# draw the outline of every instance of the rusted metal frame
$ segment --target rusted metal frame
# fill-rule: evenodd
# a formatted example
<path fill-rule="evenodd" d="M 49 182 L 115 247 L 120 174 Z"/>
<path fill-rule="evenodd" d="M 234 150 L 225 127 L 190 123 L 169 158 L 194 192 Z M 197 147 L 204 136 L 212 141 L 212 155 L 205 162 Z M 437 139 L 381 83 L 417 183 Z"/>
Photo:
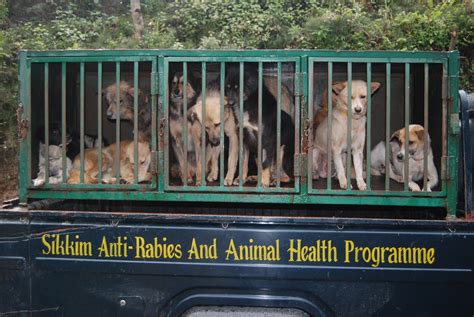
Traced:
<path fill-rule="evenodd" d="M 44 184 L 48 184 L 50 175 L 49 166 L 49 63 L 45 62 L 44 65 L 44 135 L 45 139 L 44 148 L 45 170 L 45 175 Z"/>
<path fill-rule="evenodd" d="M 206 186 L 207 166 L 206 161 L 207 163 L 206 156 L 207 149 L 206 142 L 206 85 L 206 78 L 207 73 L 206 62 L 201 62 L 202 80 L 202 90 L 201 97 L 202 101 L 201 130 L 201 166 L 202 170 L 201 177 L 202 175 L 201 184 L 201 188 Z M 199 162 L 196 163 L 199 164 Z"/>
<path fill-rule="evenodd" d="M 220 144 L 219 167 L 219 183 L 221 187 L 224 186 L 224 147 L 225 117 L 225 106 L 224 102 L 225 92 L 225 62 L 221 62 L 220 65 Z"/>
<path fill-rule="evenodd" d="M 84 185 L 84 173 L 85 165 L 84 167 L 85 157 L 85 130 L 84 132 L 85 127 L 84 120 L 85 120 L 84 115 L 84 78 L 85 66 L 83 61 L 80 64 L 80 183 Z"/>
<path fill-rule="evenodd" d="M 62 182 L 66 184 L 68 176 L 67 169 L 67 158 L 66 154 L 67 154 L 66 121 L 66 74 L 67 76 L 66 67 L 66 63 L 61 63 L 61 133 L 62 133 L 61 137 L 62 149 L 62 164 L 63 178 Z"/>
<path fill-rule="evenodd" d="M 391 165 L 390 160 L 391 152 L 390 147 L 391 129 L 390 125 L 391 111 L 391 64 L 386 62 L 386 113 L 385 124 L 386 128 L 385 143 L 385 191 L 390 191 L 390 173 Z"/>
<path fill-rule="evenodd" d="M 243 149 L 244 145 L 243 138 L 243 124 L 244 120 L 243 115 L 244 109 L 243 105 L 244 105 L 243 97 L 244 85 L 244 62 L 239 62 L 239 144 L 240 142 L 239 151 L 239 187 L 242 188 L 244 183 L 243 174 Z M 259 127 L 259 131 L 260 129 L 262 127 Z"/>
<path fill-rule="evenodd" d="M 120 182 L 120 125 L 121 110 L 120 81 L 120 75 L 121 77 L 120 70 L 120 62 L 116 62 L 116 112 L 118 116 L 116 119 L 116 134 L 115 143 L 116 141 L 115 150 L 115 156 L 114 160 L 116 181 L 118 185 Z M 82 127 L 80 131 L 83 131 Z M 81 140 L 81 144 L 83 143 Z"/>
<path fill-rule="evenodd" d="M 303 118 L 305 123 L 305 130 L 302 136 L 303 140 L 307 137 L 307 154 L 308 160 L 307 164 L 308 178 L 307 183 L 308 188 L 308 192 L 311 193 L 313 189 L 313 164 L 314 156 L 313 158 L 314 136 L 314 117 L 313 113 L 314 93 L 314 60 L 310 58 L 308 62 L 308 96 L 307 117 Z"/>
<path fill-rule="evenodd" d="M 276 130 L 277 128 L 276 135 L 276 174 L 276 186 L 277 188 L 281 187 L 281 171 L 282 167 L 281 150 L 281 109 L 282 82 L 281 84 L 282 78 L 282 66 L 281 62 L 277 62 L 277 119 Z"/>
<path fill-rule="evenodd" d="M 351 191 L 351 178 L 352 146 L 352 62 L 347 62 L 347 83 L 348 81 L 347 90 L 347 119 L 348 117 L 347 124 L 347 146 L 346 150 L 347 156 L 346 168 L 347 186 L 347 191 Z"/>
<path fill-rule="evenodd" d="M 97 69 L 98 75 L 98 81 L 97 85 L 98 93 L 97 100 L 97 104 L 98 122 L 97 120 L 98 128 L 98 138 L 99 142 L 98 147 L 98 166 L 103 166 L 102 147 L 103 134 L 102 127 L 102 99 L 103 71 L 103 66 L 102 62 L 98 62 L 98 71 Z M 103 178 L 102 168 L 98 168 L 98 178 L 100 184 Z"/>
<path fill-rule="evenodd" d="M 258 127 L 262 127 L 262 101 L 263 79 L 263 63 L 259 61 L 258 68 Z M 258 150 L 257 157 L 257 169 L 258 167 L 257 176 L 257 188 L 262 189 L 262 179 L 261 181 L 262 175 L 262 130 L 264 129 L 258 128 L 257 152 Z"/>
<path fill-rule="evenodd" d="M 32 185 L 31 170 L 31 156 L 32 152 L 31 133 L 31 128 L 25 130 L 23 127 L 31 123 L 31 63 L 27 60 L 27 51 L 21 51 L 19 54 L 19 63 L 18 67 L 19 73 L 19 93 L 20 103 L 17 112 L 17 119 L 19 139 L 20 143 L 19 148 L 19 189 L 18 193 L 19 195 L 20 205 L 26 205 L 28 198 L 28 187 Z"/>
<path fill-rule="evenodd" d="M 443 191 L 447 189 L 447 183 L 446 185 L 447 180 L 448 168 L 448 145 L 447 138 L 448 140 L 448 135 L 447 131 L 449 118 L 448 117 L 448 74 L 448 65 L 443 63 L 442 78 L 442 148 L 441 171 L 442 189 Z"/>
<path fill-rule="evenodd" d="M 188 120 L 187 122 L 188 102 L 187 90 L 188 80 L 188 73 L 187 62 L 183 62 L 183 119 L 183 149 L 184 159 L 183 157 L 184 165 L 184 171 L 180 171 L 184 174 L 182 178 L 183 180 L 183 184 L 185 187 L 188 186 L 188 149 Z M 179 142 L 182 140 L 175 140 L 175 142 Z M 179 82 L 179 77 L 178 80 Z"/>
<path fill-rule="evenodd" d="M 367 70 L 366 69 L 367 83 L 367 123 L 366 146 L 367 151 L 366 158 L 367 156 L 366 180 L 367 190 L 371 190 L 371 149 L 372 121 L 372 97 L 371 99 L 372 91 L 371 87 L 372 83 L 372 66 L 371 62 L 366 64 Z"/>
<path fill-rule="evenodd" d="M 429 123 L 428 113 L 429 109 L 429 64 L 425 62 L 424 67 L 424 121 L 423 125 L 424 129 L 424 146 L 423 150 L 424 154 L 423 163 L 423 190 L 428 191 L 427 181 L 428 181 L 427 175 L 428 167 L 427 169 L 428 161 L 428 150 L 429 146 L 428 141 L 429 131 L 428 133 Z"/>
<path fill-rule="evenodd" d="M 163 71 L 163 64 L 164 60 L 161 56 L 157 58 L 153 58 L 152 62 L 152 70 L 150 76 L 150 81 L 151 85 L 150 89 L 151 95 L 151 151 L 152 157 L 150 165 L 151 165 L 150 169 L 154 172 L 151 187 L 156 189 L 161 192 L 164 191 L 163 170 L 163 161 L 162 150 L 157 151 L 158 139 L 157 131 L 158 113 L 157 105 L 158 103 L 157 97 L 159 92 L 162 98 L 164 95 L 162 89 L 167 87 L 167 80 L 161 85 L 158 84 L 162 76 L 158 77 L 158 63 L 160 63 L 160 70 Z"/>
<path fill-rule="evenodd" d="M 405 101 L 405 105 L 404 114 L 405 118 L 404 122 L 405 132 L 405 142 L 404 171 L 404 191 L 408 191 L 409 171 L 409 161 L 410 157 L 409 148 L 409 133 L 410 111 L 410 102 L 409 98 L 410 88 L 410 63 L 405 63 Z"/>
<path fill-rule="evenodd" d="M 134 63 L 134 105 L 133 103 L 134 111 L 133 123 L 134 133 L 134 184 L 138 184 L 139 181 L 138 176 L 138 166 L 139 162 L 138 143 L 138 115 L 139 111 L 138 106 L 138 99 L 139 85 L 138 81 L 139 69 L 139 64 L 136 60 Z"/>
<path fill-rule="evenodd" d="M 328 62 L 328 80 L 327 84 L 328 84 L 327 92 L 328 102 L 328 111 L 327 142 L 327 167 L 328 171 L 327 180 L 327 190 L 332 190 L 332 134 L 333 112 L 332 92 L 333 78 L 333 62 Z"/>

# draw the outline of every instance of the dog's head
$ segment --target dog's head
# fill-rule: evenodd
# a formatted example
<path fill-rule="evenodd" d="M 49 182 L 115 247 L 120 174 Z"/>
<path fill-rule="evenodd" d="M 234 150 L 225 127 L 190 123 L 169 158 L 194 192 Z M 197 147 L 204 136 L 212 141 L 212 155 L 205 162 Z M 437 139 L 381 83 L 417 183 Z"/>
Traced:
<path fill-rule="evenodd" d="M 220 145 L 221 126 L 220 105 L 220 96 L 206 96 L 206 115 L 204 124 L 202 124 L 202 100 L 199 99 L 196 104 L 191 108 L 188 111 L 187 117 L 189 122 L 193 125 L 196 124 L 204 125 L 205 127 L 207 138 L 211 146 L 216 146 Z M 226 110 L 224 113 L 224 121 L 228 120 L 229 114 Z M 224 107 L 228 106 L 227 105 L 227 98 L 224 98 Z"/>
<path fill-rule="evenodd" d="M 133 105 L 135 88 L 126 82 L 121 80 L 119 88 L 119 100 L 117 100 L 117 88 L 116 84 L 113 84 L 104 89 L 105 105 L 107 108 L 106 115 L 109 120 L 127 120 L 132 121 L 133 119 L 134 110 Z M 141 91 L 142 90 L 138 90 L 138 104 L 141 109 L 145 103 L 145 106 L 148 101 L 146 95 L 145 97 Z M 119 111 L 120 108 L 120 114 Z"/>
<path fill-rule="evenodd" d="M 369 92 L 368 87 L 366 82 L 362 80 L 352 80 L 352 87 L 351 110 L 353 119 L 358 119 L 364 117 L 367 112 L 367 96 Z M 335 82 L 332 87 L 333 92 L 336 96 L 337 106 L 347 111 L 348 107 L 348 82 Z M 372 82 L 370 89 L 370 94 L 374 94 L 380 87 L 382 85 L 378 82 Z"/>
<path fill-rule="evenodd" d="M 50 164 L 50 165 L 54 162 L 62 159 L 63 149 L 62 143 L 58 145 L 49 145 L 48 157 Z M 45 144 L 41 143 L 40 144 L 40 154 L 42 157 L 46 157 L 45 148 L 46 148 Z"/>
<path fill-rule="evenodd" d="M 151 154 L 150 147 L 148 142 L 143 140 L 139 140 L 138 145 L 138 171 L 139 177 L 145 175 L 148 170 L 149 166 L 151 162 Z M 132 165 L 135 161 L 134 152 L 134 146 L 133 142 L 130 142 L 126 150 L 126 160 L 127 158 Z"/>
<path fill-rule="evenodd" d="M 170 89 L 170 99 L 172 103 L 179 103 L 183 101 L 184 87 L 184 76 L 182 71 L 177 71 L 171 76 Z M 199 89 L 198 90 L 199 85 L 198 81 L 199 75 L 194 72 L 189 72 L 187 78 L 186 88 L 186 92 L 188 101 L 197 96 Z"/>
<path fill-rule="evenodd" d="M 62 129 L 60 124 L 56 122 L 54 122 L 49 124 L 49 129 L 48 133 L 49 137 L 49 145 L 61 145 L 62 143 Z M 44 144 L 45 142 L 45 128 L 46 127 L 42 126 L 38 128 L 36 132 L 36 136 L 40 142 Z M 66 130 L 66 146 L 70 143 L 72 138 L 71 136 L 71 132 L 67 129 Z"/>
<path fill-rule="evenodd" d="M 227 73 L 225 80 L 225 95 L 228 99 L 228 105 L 232 107 L 239 105 L 240 99 L 240 69 L 237 67 L 230 67 Z M 258 89 L 258 75 L 256 71 L 252 68 L 246 68 L 244 72 L 243 85 L 243 101 L 246 101 L 252 93 Z"/>
<path fill-rule="evenodd" d="M 413 124 L 409 126 L 409 134 L 408 138 L 409 142 L 408 146 L 409 156 L 413 158 L 418 158 L 423 157 L 424 145 L 425 142 L 430 142 L 429 136 L 425 132 L 423 126 L 417 124 Z M 405 128 L 396 131 L 392 136 L 390 142 L 392 149 L 392 157 L 396 159 L 401 162 L 404 161 L 405 155 Z"/>

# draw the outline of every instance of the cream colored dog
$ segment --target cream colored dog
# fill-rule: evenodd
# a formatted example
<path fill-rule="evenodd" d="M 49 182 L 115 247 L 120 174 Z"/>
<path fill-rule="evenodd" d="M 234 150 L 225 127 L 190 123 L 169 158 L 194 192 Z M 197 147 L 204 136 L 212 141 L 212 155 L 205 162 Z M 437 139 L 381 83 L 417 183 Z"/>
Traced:
<path fill-rule="evenodd" d="M 352 116 L 351 147 L 354 163 L 357 184 L 358 190 L 366 190 L 366 184 L 364 180 L 363 169 L 364 149 L 366 134 L 366 124 L 367 102 L 368 87 L 366 82 L 361 80 L 352 80 L 352 91 L 351 112 Z M 347 149 L 348 95 L 347 82 L 339 82 L 332 85 L 333 96 L 335 103 L 333 109 L 332 128 L 331 135 L 332 137 L 330 149 L 331 149 L 337 176 L 341 189 L 346 189 L 348 185 L 343 161 L 343 156 Z M 328 120 L 327 115 L 318 126 L 315 132 L 313 150 L 313 178 L 319 178 L 320 162 L 324 161 L 321 156 L 327 159 L 327 152 L 328 146 L 327 142 Z M 371 95 L 380 88 L 380 83 L 376 82 L 372 82 L 370 89 Z M 332 171 L 328 171 L 330 177 Z"/>

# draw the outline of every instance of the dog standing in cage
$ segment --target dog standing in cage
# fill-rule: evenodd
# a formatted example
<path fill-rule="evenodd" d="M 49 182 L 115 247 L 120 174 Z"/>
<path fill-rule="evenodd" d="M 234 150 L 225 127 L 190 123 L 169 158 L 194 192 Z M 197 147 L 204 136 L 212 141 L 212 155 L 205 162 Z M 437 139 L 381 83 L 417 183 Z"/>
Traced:
<path fill-rule="evenodd" d="M 432 150 L 430 137 L 423 127 L 417 124 L 411 124 L 409 127 L 409 133 L 408 156 L 405 151 L 406 133 L 405 128 L 402 128 L 393 133 L 390 140 L 389 149 L 389 160 L 390 164 L 389 169 L 389 174 L 390 178 L 400 183 L 404 183 L 405 179 L 404 175 L 405 169 L 404 163 L 407 156 L 409 158 L 408 165 L 408 186 L 411 191 L 419 191 L 421 190 L 416 181 L 423 180 L 425 171 L 427 174 L 427 187 L 422 190 L 431 191 L 438 183 L 438 175 L 436 167 L 433 160 L 434 159 Z M 382 141 L 374 147 L 371 153 L 371 175 L 378 176 L 386 172 L 385 161 L 385 142 Z M 424 170 L 424 160 L 427 159 L 427 171 Z M 427 155 L 425 158 L 425 143 L 427 143 Z"/>
<path fill-rule="evenodd" d="M 333 158 L 337 176 L 339 183 L 341 189 L 346 189 L 348 185 L 344 164 L 344 155 L 347 151 L 347 146 L 348 142 L 347 137 L 348 105 L 348 82 L 336 82 L 332 87 L 334 104 L 332 116 L 331 145 L 327 145 L 328 121 L 330 118 L 326 115 L 316 129 L 314 137 L 313 148 L 313 178 L 317 178 L 320 170 L 324 169 L 321 162 L 327 162 L 327 150 L 332 151 Z M 372 82 L 369 93 L 366 82 L 362 80 L 352 80 L 351 113 L 352 116 L 351 147 L 358 190 L 366 190 L 366 184 L 364 178 L 363 171 L 364 149 L 366 134 L 367 93 L 373 94 L 379 89 L 381 84 L 377 82 Z M 331 171 L 328 171 L 324 174 L 331 175 Z"/>
<path fill-rule="evenodd" d="M 238 67 L 230 67 L 226 75 L 225 84 L 225 94 L 238 124 L 243 126 L 243 140 L 240 140 L 243 147 L 243 162 L 242 166 L 243 184 L 248 180 L 248 172 L 249 154 L 252 153 L 257 161 L 258 145 L 258 135 L 260 128 L 262 135 L 262 187 L 269 187 L 271 183 L 271 171 L 281 167 L 290 179 L 293 177 L 294 160 L 294 127 L 291 116 L 286 112 L 281 109 L 281 150 L 282 166 L 275 167 L 276 161 L 276 150 L 277 144 L 275 135 L 277 124 L 277 101 L 274 96 L 263 83 L 261 94 L 262 100 L 262 127 L 258 127 L 258 102 L 259 98 L 258 83 L 258 74 L 256 70 L 250 67 L 244 70 L 243 101 L 243 122 L 239 122 L 240 114 L 240 72 Z M 239 184 L 239 178 L 233 184 Z"/>

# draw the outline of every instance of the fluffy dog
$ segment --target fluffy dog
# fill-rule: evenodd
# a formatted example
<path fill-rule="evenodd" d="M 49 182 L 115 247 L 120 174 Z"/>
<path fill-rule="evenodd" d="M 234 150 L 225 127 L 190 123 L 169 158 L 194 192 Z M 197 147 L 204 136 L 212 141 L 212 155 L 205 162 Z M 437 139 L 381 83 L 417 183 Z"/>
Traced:
<path fill-rule="evenodd" d="M 423 180 L 424 168 L 424 147 L 426 141 L 428 146 L 427 157 L 427 186 L 426 191 L 431 191 L 438 183 L 438 175 L 437 170 L 434 164 L 430 137 L 424 130 L 423 126 L 416 124 L 409 125 L 408 166 L 409 175 L 408 176 L 408 186 L 411 191 L 420 191 L 420 188 L 416 181 Z M 400 183 L 404 183 L 404 163 L 406 158 L 405 147 L 405 128 L 397 130 L 391 137 L 390 144 L 390 165 L 389 174 L 391 178 Z M 385 142 L 381 141 L 372 151 L 371 158 L 372 175 L 380 175 L 385 173 Z"/>
<path fill-rule="evenodd" d="M 62 155 L 64 148 L 61 143 L 60 145 L 49 145 L 49 157 L 48 155 L 49 163 L 49 178 L 48 180 L 50 184 L 60 184 L 63 180 L 63 159 Z M 46 147 L 44 143 L 40 143 L 39 148 L 39 171 L 37 177 L 33 181 L 33 186 L 39 186 L 44 184 L 46 176 L 45 173 L 45 167 L 46 163 L 45 160 L 45 156 Z M 66 177 L 69 177 L 69 172 L 71 168 L 71 161 L 66 155 Z"/>
<path fill-rule="evenodd" d="M 365 143 L 365 132 L 366 120 L 368 87 L 366 82 L 361 80 L 352 80 L 352 94 L 351 111 L 352 115 L 351 148 L 353 156 L 357 185 L 359 190 L 366 190 L 366 185 L 363 175 L 363 151 Z M 343 160 L 343 156 L 347 149 L 347 131 L 348 109 L 347 82 L 337 82 L 332 87 L 332 91 L 336 95 L 333 100 L 335 101 L 333 111 L 332 131 L 331 149 L 337 176 L 341 189 L 346 189 L 348 185 Z M 328 146 L 327 141 L 328 119 L 327 115 L 317 127 L 314 138 L 313 155 L 313 177 L 318 178 L 322 169 L 321 162 L 327 161 L 327 152 Z M 370 93 L 372 94 L 379 89 L 381 83 L 373 82 L 370 88 Z M 329 170 L 326 174 L 331 173 Z"/>
<path fill-rule="evenodd" d="M 96 184 L 100 181 L 106 183 L 116 183 L 116 176 L 115 152 L 117 149 L 116 142 L 102 150 L 102 166 L 99 166 L 98 156 L 99 152 L 96 148 L 86 150 L 84 160 L 84 184 Z M 120 141 L 120 175 L 121 181 L 130 184 L 134 182 L 134 146 L 132 140 Z M 138 182 L 151 181 L 151 174 L 147 172 L 151 161 L 150 149 L 148 141 L 138 141 Z M 74 160 L 68 181 L 68 184 L 80 184 L 80 158 L 78 155 Z M 98 177 L 99 169 L 103 171 L 103 179 L 99 181 Z"/>
<path fill-rule="evenodd" d="M 218 179 L 218 160 L 220 153 L 220 145 L 221 125 L 220 98 L 220 92 L 217 85 L 210 84 L 206 94 L 206 117 L 204 123 L 202 116 L 202 97 L 198 98 L 196 105 L 188 111 L 189 130 L 193 140 L 195 150 L 196 168 L 196 184 L 200 185 L 202 181 L 201 153 L 202 149 L 201 135 L 203 126 L 205 127 L 207 139 L 207 156 L 206 160 L 210 162 L 210 172 L 207 179 L 210 183 Z M 238 139 L 236 121 L 233 113 L 226 103 L 224 105 L 224 131 L 229 139 L 229 146 L 228 169 L 224 181 L 224 185 L 229 186 L 233 184 L 238 158 Z"/>
<path fill-rule="evenodd" d="M 243 163 L 243 182 L 247 182 L 249 152 L 253 153 L 256 160 L 258 151 L 258 133 L 260 128 L 262 129 L 262 187 L 269 187 L 271 182 L 271 170 L 275 169 L 274 165 L 276 161 L 276 137 L 275 137 L 277 122 L 277 101 L 266 85 L 262 85 L 262 127 L 258 126 L 258 76 L 257 71 L 253 68 L 247 68 L 244 73 L 243 102 L 243 122 L 238 122 L 238 124 L 242 124 L 244 132 L 242 143 L 244 152 Z M 293 177 L 294 157 L 294 126 L 291 118 L 285 111 L 281 111 L 281 135 L 282 165 L 284 171 L 289 177 Z M 229 105 L 237 121 L 241 118 L 239 115 L 240 91 L 239 86 L 240 80 L 239 69 L 235 67 L 230 67 L 226 75 L 225 84 L 225 94 L 228 99 Z"/>

